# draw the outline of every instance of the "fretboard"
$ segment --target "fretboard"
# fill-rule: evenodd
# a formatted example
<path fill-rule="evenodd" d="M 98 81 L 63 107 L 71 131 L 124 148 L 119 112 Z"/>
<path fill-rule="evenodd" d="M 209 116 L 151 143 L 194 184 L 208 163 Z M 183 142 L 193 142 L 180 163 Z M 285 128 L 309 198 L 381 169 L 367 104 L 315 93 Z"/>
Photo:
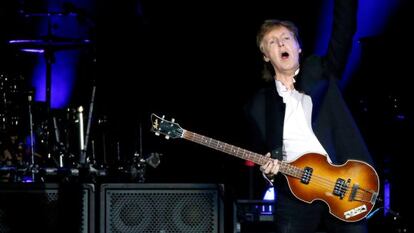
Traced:
<path fill-rule="evenodd" d="M 187 130 L 183 130 L 182 138 L 186 139 L 193 142 L 209 147 L 240 158 L 246 160 L 251 161 L 256 164 L 261 165 L 265 165 L 269 161 L 273 159 L 254 152 L 249 151 L 245 149 L 208 137 Z M 293 176 L 298 178 L 302 176 L 303 170 L 283 161 L 279 161 L 280 165 L 279 171 L 287 175 Z"/>

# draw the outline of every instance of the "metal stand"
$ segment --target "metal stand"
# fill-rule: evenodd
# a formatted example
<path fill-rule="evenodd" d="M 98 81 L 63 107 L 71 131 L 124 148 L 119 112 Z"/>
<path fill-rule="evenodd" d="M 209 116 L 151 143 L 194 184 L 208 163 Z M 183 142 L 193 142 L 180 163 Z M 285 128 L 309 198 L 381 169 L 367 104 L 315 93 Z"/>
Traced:
<path fill-rule="evenodd" d="M 34 181 L 35 179 L 35 175 L 34 168 L 35 164 L 34 155 L 34 137 L 33 124 L 32 105 L 32 93 L 29 93 L 28 98 L 28 109 L 29 119 L 30 137 L 30 164 L 32 180 Z"/>

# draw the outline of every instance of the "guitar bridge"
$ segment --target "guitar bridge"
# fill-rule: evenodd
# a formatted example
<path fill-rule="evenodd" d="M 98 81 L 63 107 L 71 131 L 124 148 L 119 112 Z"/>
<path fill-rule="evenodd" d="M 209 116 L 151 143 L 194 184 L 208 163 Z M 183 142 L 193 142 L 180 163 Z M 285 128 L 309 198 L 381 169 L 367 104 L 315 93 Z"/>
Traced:
<path fill-rule="evenodd" d="M 352 189 L 349 199 L 350 201 L 354 201 L 355 199 L 356 194 L 359 188 L 359 185 L 358 184 L 354 184 L 352 187 Z"/>

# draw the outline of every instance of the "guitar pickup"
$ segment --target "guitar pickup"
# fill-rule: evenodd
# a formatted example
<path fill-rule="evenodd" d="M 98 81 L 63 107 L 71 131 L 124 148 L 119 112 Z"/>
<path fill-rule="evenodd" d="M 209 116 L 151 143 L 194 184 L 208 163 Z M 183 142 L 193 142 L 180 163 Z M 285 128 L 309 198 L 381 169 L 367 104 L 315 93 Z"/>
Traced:
<path fill-rule="evenodd" d="M 333 194 L 339 196 L 341 200 L 344 197 L 349 185 L 350 181 L 350 179 L 349 178 L 346 182 L 344 179 L 340 178 L 338 178 L 335 184 L 334 191 L 333 189 Z"/>
<path fill-rule="evenodd" d="M 313 169 L 309 167 L 305 167 L 303 171 L 302 177 L 301 178 L 301 182 L 305 184 L 309 184 L 311 177 L 312 177 Z"/>

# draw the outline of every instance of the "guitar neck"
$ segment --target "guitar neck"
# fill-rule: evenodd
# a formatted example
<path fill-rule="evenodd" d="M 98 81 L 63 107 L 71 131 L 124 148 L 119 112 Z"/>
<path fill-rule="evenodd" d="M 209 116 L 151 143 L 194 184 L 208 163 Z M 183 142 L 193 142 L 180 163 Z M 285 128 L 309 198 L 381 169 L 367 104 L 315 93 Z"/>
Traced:
<path fill-rule="evenodd" d="M 183 138 L 193 142 L 209 147 L 213 149 L 218 150 L 245 160 L 251 161 L 259 165 L 265 165 L 269 161 L 273 160 L 272 158 L 261 155 L 233 145 L 228 144 L 212 138 L 204 136 L 203 135 L 186 130 L 183 129 L 182 139 Z M 282 161 L 279 161 L 280 166 L 279 171 L 287 175 L 298 177 L 302 174 L 302 170 L 287 163 Z"/>

